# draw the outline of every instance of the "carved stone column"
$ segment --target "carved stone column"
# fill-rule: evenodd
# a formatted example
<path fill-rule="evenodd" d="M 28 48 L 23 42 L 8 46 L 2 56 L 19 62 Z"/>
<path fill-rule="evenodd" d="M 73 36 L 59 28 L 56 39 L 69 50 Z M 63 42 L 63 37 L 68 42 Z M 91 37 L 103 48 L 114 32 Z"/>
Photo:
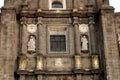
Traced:
<path fill-rule="evenodd" d="M 41 48 L 42 44 L 41 46 L 42 41 L 41 43 L 41 36 L 40 38 L 41 34 L 42 20 L 42 17 L 39 17 L 37 18 L 38 22 L 37 21 L 38 29 L 38 37 L 39 35 L 38 40 L 39 46 L 38 44 L 39 49 L 38 47 L 38 53 L 43 53 L 41 52 Z"/>
<path fill-rule="evenodd" d="M 39 47 L 38 50 L 39 55 L 37 55 L 37 67 L 36 65 L 37 69 L 37 73 L 38 71 L 37 75 L 38 73 L 37 80 L 43 80 L 43 74 L 42 76 L 43 68 L 43 58 L 42 54 L 45 52 L 41 51 L 44 49 L 42 49 L 43 47 L 42 43 L 43 45 L 43 41 L 45 41 L 43 37 L 42 32 L 45 32 L 41 29 L 43 29 L 42 26 L 43 28 L 42 17 L 38 17 L 37 21 L 38 20 L 37 26 L 38 24 L 38 45 L 37 46 Z"/>
<path fill-rule="evenodd" d="M 27 29 L 27 18 L 26 17 L 22 17 L 21 19 L 22 29 L 21 27 L 22 40 L 21 39 L 22 47 L 22 53 L 25 54 L 27 53 L 27 31 L 26 33 Z"/>
<path fill-rule="evenodd" d="M 79 55 L 75 55 L 75 69 L 81 69 L 81 56 Z"/>
<path fill-rule="evenodd" d="M 90 33 L 90 46 L 91 50 L 90 48 L 91 53 L 96 53 L 96 44 L 95 35 L 95 31 L 94 26 L 95 28 L 94 23 L 95 25 L 94 18 L 93 17 L 89 17 L 89 21 Z"/>
<path fill-rule="evenodd" d="M 75 44 L 75 54 L 80 54 L 80 50 L 81 52 L 80 47 L 80 42 L 79 29 L 78 17 L 74 17 L 73 20 L 74 18 L 73 26 L 74 24 L 74 32 Z"/>

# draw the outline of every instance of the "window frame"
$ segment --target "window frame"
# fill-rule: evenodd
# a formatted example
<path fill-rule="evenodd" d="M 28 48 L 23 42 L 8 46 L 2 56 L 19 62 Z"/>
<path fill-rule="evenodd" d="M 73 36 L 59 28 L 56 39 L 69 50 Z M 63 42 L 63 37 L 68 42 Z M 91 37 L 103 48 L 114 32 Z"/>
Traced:
<path fill-rule="evenodd" d="M 49 0 L 49 10 L 65 10 L 66 8 L 66 0 Z M 52 8 L 52 3 L 55 2 L 61 2 L 61 3 L 63 7 L 64 8 Z"/>
<path fill-rule="evenodd" d="M 68 42 L 69 44 L 68 39 L 68 31 L 66 26 L 59 26 L 57 25 L 55 26 L 48 26 L 48 35 L 47 39 L 48 45 L 48 53 L 68 53 L 68 45 L 69 47 Z M 66 43 L 66 50 L 64 51 L 51 51 L 51 47 L 50 43 L 51 45 L 50 40 L 50 36 L 53 35 L 65 35 Z M 59 28 L 63 29 L 61 28 L 65 29 L 67 30 L 61 31 L 63 30 L 59 30 Z M 57 26 L 58 30 L 51 30 L 57 27 L 56 26 Z"/>
<path fill-rule="evenodd" d="M 55 51 L 55 52 L 63 52 L 66 51 L 66 36 L 65 35 L 50 35 L 50 51 Z M 54 47 L 54 49 L 52 47 L 54 43 L 57 48 Z M 60 45 L 60 47 L 57 47 L 58 45 Z M 52 37 L 53 39 L 51 39 Z M 57 39 L 58 37 L 59 39 Z M 63 44 L 62 46 L 61 44 Z M 64 45 L 64 47 L 62 47 Z M 56 39 L 57 39 L 57 40 Z M 56 46 L 57 45 L 57 46 Z"/>

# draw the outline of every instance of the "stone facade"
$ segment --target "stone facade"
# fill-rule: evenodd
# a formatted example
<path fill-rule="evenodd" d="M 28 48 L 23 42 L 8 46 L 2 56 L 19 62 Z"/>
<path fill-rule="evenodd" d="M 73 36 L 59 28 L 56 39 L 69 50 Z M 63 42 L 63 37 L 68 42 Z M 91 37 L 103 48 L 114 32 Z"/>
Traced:
<path fill-rule="evenodd" d="M 90 0 L 92 1 L 86 0 L 4 0 L 5 5 L 1 8 L 0 21 L 0 76 L 0 80 L 119 80 L 120 78 L 120 21 L 120 13 L 114 13 L 114 8 L 109 5 L 109 0 Z M 55 41 L 52 42 L 52 40 L 58 40 L 56 41 L 62 40 L 64 44 L 55 45 Z M 49 5 L 54 5 L 53 2 L 56 2 L 57 8 L 52 7 Z M 63 8 L 59 8 L 58 5 L 61 5 L 62 3 Z M 59 46 L 63 46 L 60 49 Z"/>

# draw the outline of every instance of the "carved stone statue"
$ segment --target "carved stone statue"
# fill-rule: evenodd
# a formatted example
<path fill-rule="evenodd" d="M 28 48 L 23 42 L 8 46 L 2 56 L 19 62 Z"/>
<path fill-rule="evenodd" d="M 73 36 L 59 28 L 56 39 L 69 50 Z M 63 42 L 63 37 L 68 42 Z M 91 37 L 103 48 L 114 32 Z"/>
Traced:
<path fill-rule="evenodd" d="M 85 35 L 81 37 L 81 50 L 84 51 L 88 50 L 88 40 L 86 36 Z"/>
<path fill-rule="evenodd" d="M 30 36 L 27 47 L 28 47 L 28 51 L 35 51 L 36 48 L 35 43 L 35 37 L 34 36 Z"/>

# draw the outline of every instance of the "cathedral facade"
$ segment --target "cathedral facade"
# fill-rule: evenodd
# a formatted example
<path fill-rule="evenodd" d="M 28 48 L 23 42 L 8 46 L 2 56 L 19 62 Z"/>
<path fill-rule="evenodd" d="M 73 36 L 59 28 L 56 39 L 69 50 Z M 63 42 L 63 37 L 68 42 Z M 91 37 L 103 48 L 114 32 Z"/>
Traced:
<path fill-rule="evenodd" d="M 109 5 L 109 0 L 4 0 L 4 5 L 1 9 L 0 18 L 0 80 L 120 80 L 120 13 L 114 13 L 114 8 Z"/>

